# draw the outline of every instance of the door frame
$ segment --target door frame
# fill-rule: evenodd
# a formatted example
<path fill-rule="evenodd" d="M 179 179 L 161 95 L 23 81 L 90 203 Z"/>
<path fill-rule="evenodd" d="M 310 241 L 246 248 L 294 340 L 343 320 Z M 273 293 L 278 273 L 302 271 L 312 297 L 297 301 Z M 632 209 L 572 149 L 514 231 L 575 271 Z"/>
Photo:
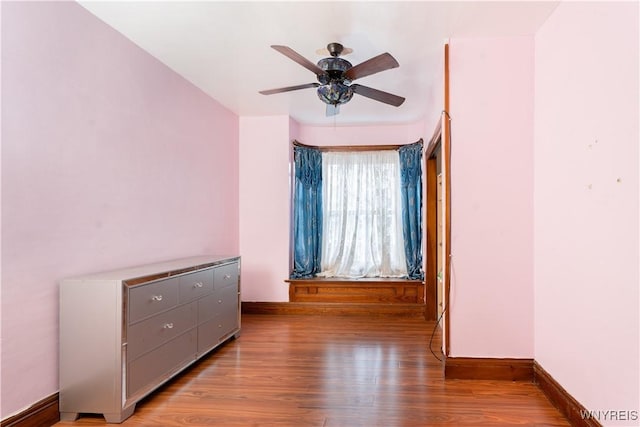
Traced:
<path fill-rule="evenodd" d="M 438 310 L 437 303 L 438 299 L 437 244 L 437 231 L 438 227 L 437 214 L 437 178 L 439 166 L 438 149 L 440 147 L 442 134 L 441 129 L 441 121 L 438 121 L 434 133 L 425 150 L 425 166 L 426 186 L 425 190 L 426 218 L 425 277 L 426 298 L 425 317 L 428 320 L 438 321 Z"/>
<path fill-rule="evenodd" d="M 437 230 L 439 225 L 437 215 L 437 187 L 438 169 L 441 170 L 443 181 L 442 197 L 444 198 L 443 214 L 441 219 L 444 231 L 442 241 L 444 258 L 442 279 L 444 283 L 443 290 L 443 309 L 442 313 L 443 325 L 443 351 L 446 358 L 450 353 L 450 327 L 449 322 L 451 309 L 450 305 L 451 267 L 451 121 L 449 99 L 449 43 L 444 44 L 444 108 L 432 137 L 425 151 L 426 191 L 426 211 L 427 225 L 425 254 L 426 262 L 425 286 L 426 290 L 426 301 L 425 319 L 439 321 L 437 310 L 437 285 L 438 281 L 437 260 Z"/>

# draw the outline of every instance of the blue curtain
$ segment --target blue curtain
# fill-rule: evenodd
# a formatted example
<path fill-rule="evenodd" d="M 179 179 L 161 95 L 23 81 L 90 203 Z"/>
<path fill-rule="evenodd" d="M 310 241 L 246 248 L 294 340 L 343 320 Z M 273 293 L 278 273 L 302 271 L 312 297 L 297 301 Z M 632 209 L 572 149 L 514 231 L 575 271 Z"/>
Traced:
<path fill-rule="evenodd" d="M 295 146 L 294 151 L 295 178 L 294 185 L 294 265 L 290 278 L 307 278 L 312 277 L 320 271 L 322 223 L 322 155 L 318 149 L 305 147 Z"/>
<path fill-rule="evenodd" d="M 401 179 L 403 230 L 405 245 L 405 252 L 407 264 L 408 278 L 424 280 L 424 273 L 422 269 L 422 222 L 421 218 L 422 206 L 421 194 L 422 188 L 422 155 L 423 143 L 421 141 L 416 143 L 403 146 L 399 148 Z"/>

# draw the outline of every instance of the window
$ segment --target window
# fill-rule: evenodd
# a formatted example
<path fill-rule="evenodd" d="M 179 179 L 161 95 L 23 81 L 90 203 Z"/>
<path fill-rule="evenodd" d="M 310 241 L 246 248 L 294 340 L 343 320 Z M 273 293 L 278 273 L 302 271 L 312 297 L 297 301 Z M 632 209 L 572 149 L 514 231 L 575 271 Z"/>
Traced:
<path fill-rule="evenodd" d="M 291 278 L 330 277 L 352 278 L 369 277 L 406 277 L 412 279 L 422 279 L 421 228 L 421 166 L 422 140 L 417 143 L 379 150 L 346 152 L 342 150 L 321 152 L 318 148 L 299 145 L 294 146 L 293 245 L 293 262 Z"/>
<path fill-rule="evenodd" d="M 351 278 L 370 277 L 407 277 L 407 270 L 402 229 L 402 212 L 400 188 L 400 168 L 398 152 L 394 150 L 351 152 L 326 152 L 322 154 L 322 215 L 321 264 L 318 276 Z"/>

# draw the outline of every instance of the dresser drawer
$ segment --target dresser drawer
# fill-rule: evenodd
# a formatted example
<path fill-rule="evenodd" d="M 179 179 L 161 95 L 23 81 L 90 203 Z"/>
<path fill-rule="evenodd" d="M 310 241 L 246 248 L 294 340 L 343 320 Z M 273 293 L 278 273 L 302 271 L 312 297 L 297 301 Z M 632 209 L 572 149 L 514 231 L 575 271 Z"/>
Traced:
<path fill-rule="evenodd" d="M 217 291 L 209 295 L 202 298 L 197 301 L 198 307 L 198 324 L 203 323 L 213 318 L 216 314 L 216 309 L 218 305 L 218 293 Z"/>
<path fill-rule="evenodd" d="M 238 323 L 237 310 L 228 310 L 217 316 L 218 323 L 219 339 L 221 339 L 238 328 Z"/>
<path fill-rule="evenodd" d="M 197 335 L 196 328 L 179 336 L 156 349 L 148 353 L 128 364 L 127 389 L 127 396 L 130 397 L 144 388 L 164 382 L 167 376 L 173 374 L 183 367 L 195 360 L 197 348 Z"/>
<path fill-rule="evenodd" d="M 129 306 L 129 322 L 130 324 L 171 308 L 178 303 L 178 278 L 173 278 L 131 288 L 130 287 L 128 300 Z"/>
<path fill-rule="evenodd" d="M 230 287 L 223 290 L 221 297 L 219 300 L 219 307 L 217 311 L 216 318 L 218 322 L 218 327 L 221 334 L 224 335 L 228 334 L 239 326 L 238 319 L 238 309 L 239 311 L 237 289 Z"/>
<path fill-rule="evenodd" d="M 228 286 L 222 289 L 217 289 L 211 294 L 198 300 L 198 324 L 205 322 L 218 315 L 225 310 L 233 309 L 235 306 L 237 312 L 238 300 L 238 288 L 236 283 L 236 286 Z"/>
<path fill-rule="evenodd" d="M 209 269 L 202 271 L 192 273 L 179 277 L 179 300 L 181 303 L 191 301 L 206 295 L 213 291 L 213 282 L 214 278 L 213 269 Z"/>
<path fill-rule="evenodd" d="M 237 312 L 235 317 L 230 313 L 223 313 L 198 326 L 198 354 L 200 355 L 208 351 L 220 343 L 221 340 L 232 332 L 238 329 L 238 325 Z"/>
<path fill-rule="evenodd" d="M 239 267 L 238 263 L 230 263 L 214 268 L 214 289 L 220 289 L 229 286 L 237 285 L 238 281 L 238 271 Z"/>
<path fill-rule="evenodd" d="M 132 361 L 143 354 L 180 335 L 186 331 L 196 326 L 197 316 L 197 304 L 194 302 L 189 304 L 185 304 L 137 323 L 128 328 L 127 338 L 128 346 L 127 355 L 128 361 Z"/>
<path fill-rule="evenodd" d="M 237 286 L 231 286 L 215 292 L 217 293 L 214 294 L 218 297 L 216 301 L 217 305 L 216 311 L 219 315 L 223 313 L 232 311 L 237 314 L 238 306 L 238 299 Z"/>
<path fill-rule="evenodd" d="M 208 321 L 198 326 L 197 332 L 198 338 L 198 355 L 201 355 L 212 349 L 214 347 L 219 343 L 219 339 L 222 335 L 220 332 L 219 324 L 216 318 L 213 318 Z"/>

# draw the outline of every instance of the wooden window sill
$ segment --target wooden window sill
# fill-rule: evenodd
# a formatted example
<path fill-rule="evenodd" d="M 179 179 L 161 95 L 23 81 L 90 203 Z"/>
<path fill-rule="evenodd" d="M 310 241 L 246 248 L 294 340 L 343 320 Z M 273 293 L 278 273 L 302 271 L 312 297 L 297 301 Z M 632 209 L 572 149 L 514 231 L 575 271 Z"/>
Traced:
<path fill-rule="evenodd" d="M 424 294 L 425 288 L 424 281 L 398 278 L 363 278 L 359 279 L 327 278 L 296 279 L 289 279 L 285 280 L 289 285 L 289 302 L 371 303 L 413 303 L 424 304 L 425 298 Z"/>

